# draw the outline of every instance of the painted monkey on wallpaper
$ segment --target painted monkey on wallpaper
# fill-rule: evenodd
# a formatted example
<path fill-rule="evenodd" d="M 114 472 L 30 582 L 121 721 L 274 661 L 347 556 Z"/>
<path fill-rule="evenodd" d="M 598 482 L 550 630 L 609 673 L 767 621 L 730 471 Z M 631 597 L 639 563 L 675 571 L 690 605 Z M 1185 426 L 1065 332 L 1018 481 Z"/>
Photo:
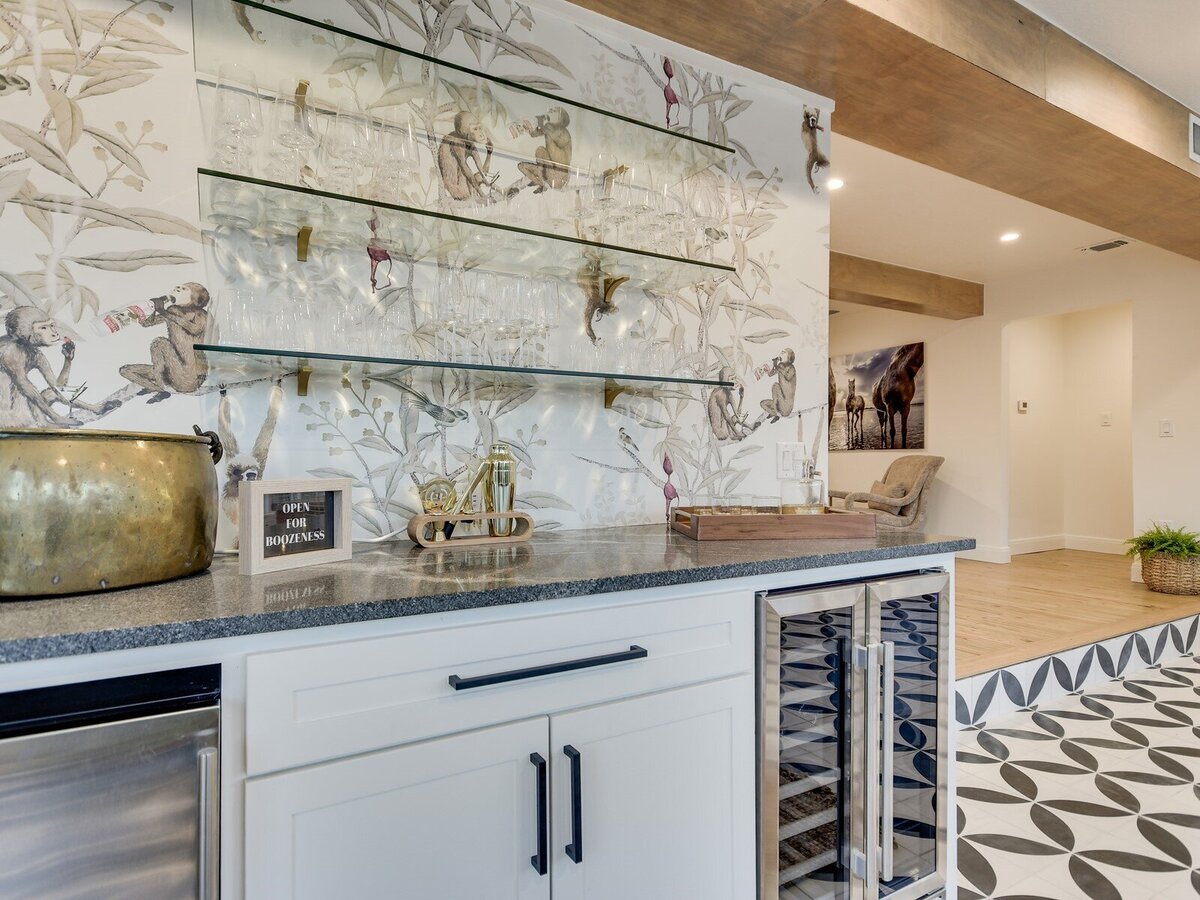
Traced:
<path fill-rule="evenodd" d="M 718 441 L 734 440 L 739 442 L 749 435 L 745 423 L 746 417 L 741 410 L 743 389 L 739 385 L 735 388 L 721 386 L 714 388 L 708 396 L 707 409 L 710 426 L 714 435 Z M 725 366 L 720 370 L 719 381 L 735 381 L 735 373 L 731 367 Z"/>
<path fill-rule="evenodd" d="M 437 154 L 437 163 L 443 187 L 451 198 L 458 200 L 479 199 L 490 200 L 493 186 L 500 174 L 490 172 L 493 149 L 492 140 L 474 113 L 461 109 L 454 118 L 454 129 L 441 140 Z M 485 156 L 480 160 L 479 147 L 481 143 L 485 148 Z"/>
<path fill-rule="evenodd" d="M 281 383 L 277 380 L 271 390 L 266 416 L 260 428 L 250 453 L 241 453 L 232 424 L 231 405 L 225 385 L 221 385 L 218 415 L 218 435 L 224 448 L 227 461 L 225 483 L 222 490 L 221 508 L 235 527 L 234 548 L 237 548 L 236 530 L 239 523 L 239 501 L 240 487 L 243 482 L 260 480 L 264 478 L 271 443 L 283 404 L 284 394 Z"/>
<path fill-rule="evenodd" d="M 139 321 L 144 328 L 166 323 L 167 336 L 154 338 L 150 346 L 151 363 L 147 364 L 128 364 L 120 367 L 119 374 L 140 388 L 138 395 L 152 394 L 146 402 L 155 403 L 167 399 L 173 393 L 194 393 L 204 383 L 208 369 L 205 357 L 193 349 L 193 343 L 203 339 L 208 321 L 209 292 L 201 284 L 190 282 L 176 287 L 170 294 L 152 299 L 153 313 Z"/>
<path fill-rule="evenodd" d="M 597 262 L 589 261 L 584 264 L 577 274 L 577 283 L 583 291 L 586 299 L 583 317 L 585 332 L 594 345 L 600 340 L 594 330 L 594 323 L 605 315 L 616 313 L 619 309 L 612 298 L 616 290 L 630 278 L 626 276 L 613 277 L 604 275 Z"/>
<path fill-rule="evenodd" d="M 820 110 L 811 108 L 805 105 L 803 109 L 802 128 L 802 142 L 807 154 L 805 169 L 806 178 L 813 192 L 819 194 L 819 189 L 815 182 L 814 177 L 817 171 L 830 166 L 830 159 L 820 150 L 818 132 L 825 131 L 824 126 L 819 124 Z"/>
<path fill-rule="evenodd" d="M 767 420 L 773 423 L 793 415 L 797 384 L 797 377 L 795 365 L 795 353 L 791 348 L 787 348 L 778 356 L 773 359 L 766 373 L 775 376 L 777 380 L 771 390 L 771 398 L 759 401 L 763 412 L 752 428 L 756 429 Z"/>
<path fill-rule="evenodd" d="M 82 423 L 69 414 L 75 409 L 81 409 L 98 416 L 106 414 L 121 405 L 120 400 L 110 400 L 99 406 L 68 398 L 61 391 L 67 384 L 75 354 L 75 343 L 62 339 L 55 319 L 36 307 L 22 306 L 10 310 L 5 318 L 5 334 L 0 339 L 0 427 L 74 426 Z M 43 349 L 62 341 L 63 364 L 58 376 L 54 374 L 50 361 Z M 29 376 L 36 371 L 46 383 L 46 388 L 38 388 Z M 67 407 L 67 415 L 61 415 L 52 408 L 57 403 Z"/>
<path fill-rule="evenodd" d="M 534 193 L 542 193 L 548 188 L 563 188 L 567 183 L 572 155 L 572 138 L 569 130 L 570 118 L 565 108 L 556 106 L 549 109 L 545 115 L 538 116 L 533 124 L 526 122 L 522 126 L 529 136 L 544 138 L 543 146 L 535 149 L 535 162 L 518 162 L 517 168 L 527 180 L 526 184 L 534 188 Z M 519 183 L 509 190 L 510 197 L 522 188 Z"/>

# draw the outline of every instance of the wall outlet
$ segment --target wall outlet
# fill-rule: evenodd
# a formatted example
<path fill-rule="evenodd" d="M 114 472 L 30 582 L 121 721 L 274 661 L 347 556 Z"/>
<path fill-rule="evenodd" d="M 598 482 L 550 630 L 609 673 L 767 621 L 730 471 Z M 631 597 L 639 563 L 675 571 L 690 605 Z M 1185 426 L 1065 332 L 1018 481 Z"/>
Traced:
<path fill-rule="evenodd" d="M 1100 416 L 1100 427 L 1111 427 L 1113 423 L 1113 414 L 1110 412 L 1103 412 Z"/>
<path fill-rule="evenodd" d="M 1028 401 L 1021 400 L 1017 402 L 1017 410 L 1018 414 L 1027 414 L 1029 409 L 1029 405 Z"/>
<path fill-rule="evenodd" d="M 781 479 L 790 478 L 799 478 L 802 472 L 802 461 L 808 457 L 808 446 L 801 442 L 777 442 L 777 478 Z"/>
<path fill-rule="evenodd" d="M 1173 420 L 1162 419 L 1159 423 L 1159 427 L 1158 434 L 1160 438 L 1172 438 L 1175 436 Z"/>

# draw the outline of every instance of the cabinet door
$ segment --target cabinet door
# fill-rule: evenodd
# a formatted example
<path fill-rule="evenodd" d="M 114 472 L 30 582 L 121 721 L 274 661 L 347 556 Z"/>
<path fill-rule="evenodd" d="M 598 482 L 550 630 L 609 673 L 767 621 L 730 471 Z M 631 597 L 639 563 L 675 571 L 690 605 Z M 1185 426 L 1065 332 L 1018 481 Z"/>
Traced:
<path fill-rule="evenodd" d="M 755 896 L 754 746 L 753 680 L 747 675 L 602 705 L 551 717 L 553 803 L 552 851 L 555 900 L 662 900 L 667 897 L 694 900 L 730 900 Z"/>
<path fill-rule="evenodd" d="M 356 898 L 428 898 L 432 900 L 549 900 L 550 877 L 537 872 L 539 788 L 546 790 L 531 752 L 547 758 L 548 719 L 541 717 L 251 780 L 246 786 L 246 900 Z"/>

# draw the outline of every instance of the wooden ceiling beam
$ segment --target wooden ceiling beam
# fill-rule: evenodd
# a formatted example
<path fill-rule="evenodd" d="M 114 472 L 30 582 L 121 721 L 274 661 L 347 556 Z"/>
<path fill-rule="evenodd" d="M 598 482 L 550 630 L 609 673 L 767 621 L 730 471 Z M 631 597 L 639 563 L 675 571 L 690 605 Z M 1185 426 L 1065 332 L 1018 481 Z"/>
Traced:
<path fill-rule="evenodd" d="M 1186 157 L 1186 109 L 1011 0 L 677 0 L 670 4 L 628 0 L 583 0 L 581 5 L 722 58 L 834 98 L 838 106 L 832 122 L 836 132 L 1119 233 L 1200 260 L 1200 166 Z"/>
<path fill-rule="evenodd" d="M 829 296 L 831 300 L 957 320 L 984 315 L 984 285 L 973 282 L 831 251 L 829 276 L 830 284 Z"/>

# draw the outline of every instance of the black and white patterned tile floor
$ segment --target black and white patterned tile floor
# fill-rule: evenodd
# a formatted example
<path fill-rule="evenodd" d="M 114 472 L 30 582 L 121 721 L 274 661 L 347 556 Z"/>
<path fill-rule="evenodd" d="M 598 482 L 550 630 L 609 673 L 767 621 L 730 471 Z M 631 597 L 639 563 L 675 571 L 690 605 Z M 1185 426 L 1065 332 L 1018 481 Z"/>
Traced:
<path fill-rule="evenodd" d="M 1200 655 L 1181 657 L 1044 705 L 959 731 L 957 768 L 959 900 L 1183 900 L 1200 897 Z"/>

